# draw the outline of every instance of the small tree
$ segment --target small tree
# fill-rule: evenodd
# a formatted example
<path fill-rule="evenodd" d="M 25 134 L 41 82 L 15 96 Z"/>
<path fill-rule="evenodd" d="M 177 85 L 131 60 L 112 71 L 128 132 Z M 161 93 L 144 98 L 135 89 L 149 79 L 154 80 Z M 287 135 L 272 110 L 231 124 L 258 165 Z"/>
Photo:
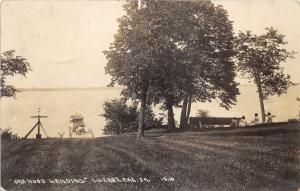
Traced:
<path fill-rule="evenodd" d="M 104 112 L 102 115 L 104 118 L 105 116 L 106 124 L 104 128 L 104 134 L 121 134 L 125 133 L 129 131 L 134 127 L 132 126 L 136 126 L 136 125 L 132 123 L 136 123 L 136 118 L 137 114 L 136 107 L 128 107 L 126 104 L 126 100 L 124 99 L 113 99 L 110 101 L 105 101 L 103 105 Z"/>
<path fill-rule="evenodd" d="M 205 109 L 198 109 L 197 112 L 197 117 L 202 117 L 202 118 L 206 117 L 210 117 L 209 111 Z"/>
<path fill-rule="evenodd" d="M 10 85 L 7 85 L 6 82 L 7 77 L 11 76 L 18 75 L 26 76 L 27 72 L 31 70 L 30 66 L 26 59 L 20 56 L 16 56 L 15 54 L 15 50 L 8 50 L 10 51 L 6 51 L 1 54 L 1 68 L 0 72 L 1 82 L 1 97 L 11 97 L 16 95 L 17 90 L 14 86 Z"/>
<path fill-rule="evenodd" d="M 284 62 L 289 58 L 293 58 L 294 51 L 290 52 L 281 47 L 287 43 L 284 39 L 285 36 L 281 34 L 278 34 L 277 30 L 270 28 L 266 28 L 266 33 L 259 36 L 251 33 L 250 31 L 245 32 L 247 33 L 240 32 L 236 40 L 236 47 L 237 53 L 236 57 L 238 62 L 238 70 L 241 72 L 242 76 L 254 82 L 257 87 L 257 91 L 259 96 L 261 110 L 262 120 L 264 123 L 265 119 L 265 115 L 264 100 L 270 96 L 275 94 L 280 95 L 287 92 L 287 90 L 292 83 L 289 75 L 285 75 L 283 71 L 284 69 L 280 64 Z"/>
<path fill-rule="evenodd" d="M 137 131 L 139 122 L 139 113 L 137 109 L 137 105 L 135 104 L 131 105 L 127 105 L 126 103 L 126 99 L 123 98 L 119 99 L 112 99 L 111 101 L 107 101 L 103 103 L 104 114 L 101 116 L 105 117 L 106 123 L 105 127 L 104 128 L 104 134 L 111 135 L 120 134 L 124 134 L 124 133 Z M 162 125 L 162 119 L 156 119 L 151 107 L 147 107 L 145 111 L 145 114 L 144 121 L 146 129 L 151 128 L 158 127 Z"/>

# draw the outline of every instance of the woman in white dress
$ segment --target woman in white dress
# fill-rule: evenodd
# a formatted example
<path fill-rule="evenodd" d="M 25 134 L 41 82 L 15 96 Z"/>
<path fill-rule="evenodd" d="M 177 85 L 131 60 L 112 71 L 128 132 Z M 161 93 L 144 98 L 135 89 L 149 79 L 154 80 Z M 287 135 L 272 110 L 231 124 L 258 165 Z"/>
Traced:
<path fill-rule="evenodd" d="M 242 115 L 242 117 L 239 122 L 239 126 L 242 127 L 243 127 L 247 126 L 247 122 L 244 115 L 243 117 Z"/>

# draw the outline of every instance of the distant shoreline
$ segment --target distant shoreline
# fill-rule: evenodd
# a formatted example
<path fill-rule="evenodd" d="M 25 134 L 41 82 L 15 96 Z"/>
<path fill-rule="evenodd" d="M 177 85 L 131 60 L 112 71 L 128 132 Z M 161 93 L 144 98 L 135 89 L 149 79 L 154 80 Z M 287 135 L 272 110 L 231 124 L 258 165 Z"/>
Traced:
<path fill-rule="evenodd" d="M 78 91 L 78 90 L 82 91 L 105 90 L 121 90 L 124 88 L 120 87 L 63 87 L 59 88 L 17 88 L 18 91 L 23 92 L 40 91 Z"/>
<path fill-rule="evenodd" d="M 82 91 L 105 90 L 121 90 L 124 88 L 119 86 L 117 87 L 66 87 L 42 88 L 37 87 L 27 88 L 17 88 L 18 91 L 22 92 L 39 91 L 78 91 L 78 90 Z M 242 84 L 239 86 L 255 86 L 252 84 Z M 300 83 L 295 83 L 295 86 L 299 86 L 300 84 Z"/>

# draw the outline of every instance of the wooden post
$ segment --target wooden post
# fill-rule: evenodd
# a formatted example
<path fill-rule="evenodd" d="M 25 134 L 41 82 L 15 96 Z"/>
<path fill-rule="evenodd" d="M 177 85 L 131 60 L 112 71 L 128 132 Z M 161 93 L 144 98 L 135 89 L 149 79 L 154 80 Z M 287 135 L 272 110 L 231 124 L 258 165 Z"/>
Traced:
<path fill-rule="evenodd" d="M 40 113 L 40 107 L 38 110 L 38 115 L 36 116 L 31 116 L 31 118 L 37 118 L 38 120 L 37 122 L 29 132 L 25 135 L 24 139 L 27 138 L 36 127 L 38 128 L 38 131 L 36 135 L 36 139 L 41 139 L 42 137 L 41 133 L 40 132 L 40 128 L 42 125 L 41 120 L 40 122 L 40 118 L 47 118 L 47 116 L 41 116 Z M 43 130 L 45 131 L 44 128 Z"/>

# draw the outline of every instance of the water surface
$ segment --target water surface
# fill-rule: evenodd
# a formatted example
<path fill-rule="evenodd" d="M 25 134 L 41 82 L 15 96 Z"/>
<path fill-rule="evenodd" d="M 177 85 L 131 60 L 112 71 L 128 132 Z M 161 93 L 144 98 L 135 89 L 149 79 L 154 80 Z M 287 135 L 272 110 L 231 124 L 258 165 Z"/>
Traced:
<path fill-rule="evenodd" d="M 102 130 L 105 124 L 105 119 L 97 115 L 103 113 L 102 105 L 104 101 L 119 97 L 121 90 L 108 88 L 107 89 L 77 90 L 42 91 L 24 91 L 17 94 L 17 99 L 9 98 L 1 98 L 1 128 L 11 127 L 13 131 L 22 137 L 32 128 L 36 121 L 30 117 L 36 115 L 39 107 L 41 108 L 41 114 L 49 117 L 42 120 L 44 127 L 50 137 L 57 137 L 58 133 L 65 132 L 66 137 L 68 134 L 69 117 L 76 113 L 83 114 L 87 128 L 91 128 L 96 136 L 103 136 Z M 246 85 L 240 87 L 241 95 L 238 96 L 238 103 L 229 110 L 219 107 L 218 102 L 206 103 L 194 103 L 192 106 L 191 117 L 196 114 L 197 109 L 205 109 L 209 110 L 212 116 L 233 116 L 240 117 L 245 114 L 247 121 L 252 121 L 255 112 L 259 113 L 260 111 L 258 96 L 254 86 Z M 296 102 L 296 97 L 300 95 L 300 86 L 296 86 L 290 88 L 287 94 L 280 96 L 274 96 L 265 101 L 266 112 L 270 112 L 275 115 L 274 121 L 285 121 L 291 118 L 297 118 L 300 102 Z M 175 119 L 179 122 L 180 113 L 180 109 L 175 107 Z M 156 114 L 163 112 L 156 107 L 154 110 Z M 34 137 L 36 132 L 33 132 L 31 137 Z"/>

